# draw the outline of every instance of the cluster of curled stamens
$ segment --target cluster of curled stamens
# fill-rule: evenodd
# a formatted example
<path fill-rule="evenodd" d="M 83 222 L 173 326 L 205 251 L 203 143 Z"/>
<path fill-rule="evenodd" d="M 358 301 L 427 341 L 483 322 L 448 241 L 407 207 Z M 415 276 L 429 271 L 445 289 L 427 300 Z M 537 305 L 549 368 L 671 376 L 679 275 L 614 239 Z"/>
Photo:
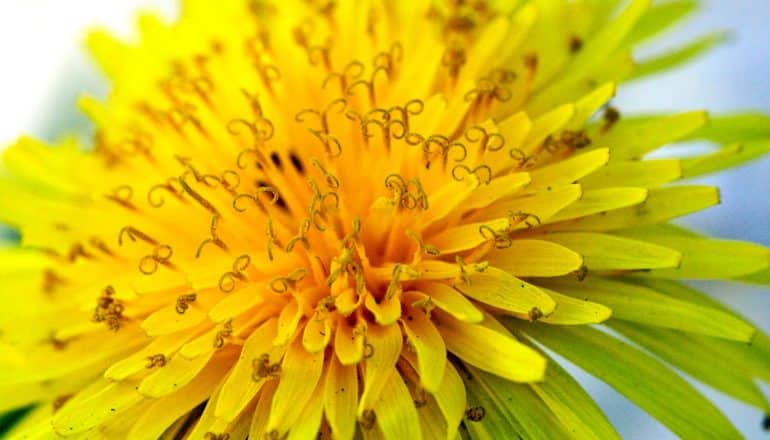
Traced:
<path fill-rule="evenodd" d="M 510 158 L 516 160 L 516 167 L 520 169 L 528 169 L 534 167 L 536 163 L 536 159 L 534 155 L 529 155 L 522 150 L 517 148 L 513 148 L 509 150 L 509 154 Z"/>
<path fill-rule="evenodd" d="M 273 292 L 281 294 L 287 292 L 296 288 L 297 284 L 304 280 L 307 274 L 307 270 L 304 268 L 297 268 L 285 276 L 274 277 L 269 283 L 269 287 Z"/>
<path fill-rule="evenodd" d="M 479 228 L 479 232 L 482 237 L 492 243 L 496 249 L 504 249 L 509 248 L 512 244 L 512 240 L 506 231 L 498 231 L 494 230 L 491 226 L 487 225 L 480 225 Z"/>
<path fill-rule="evenodd" d="M 389 174 L 385 180 L 385 186 L 387 190 L 391 191 L 393 203 L 405 209 L 418 209 L 427 210 L 429 206 L 428 197 L 422 186 L 418 178 L 414 178 L 407 181 L 399 174 Z"/>
<path fill-rule="evenodd" d="M 264 352 L 261 356 L 252 360 L 253 371 L 251 377 L 254 382 L 258 382 L 268 377 L 276 377 L 280 375 L 281 370 L 281 366 L 280 362 L 271 363 L 269 354 Z"/>
<path fill-rule="evenodd" d="M 250 255 L 244 254 L 236 258 L 232 266 L 232 270 L 224 273 L 219 280 L 218 286 L 221 291 L 227 293 L 231 292 L 235 289 L 237 280 L 245 282 L 247 278 L 244 272 L 248 267 L 251 262 Z"/>
<path fill-rule="evenodd" d="M 165 355 L 161 353 L 155 354 L 147 357 L 147 363 L 146 368 L 149 369 L 157 367 L 162 367 L 166 365 L 167 360 Z"/>
<path fill-rule="evenodd" d="M 509 229 L 511 230 L 523 222 L 527 228 L 530 228 L 541 225 L 542 223 L 539 217 L 534 214 L 521 211 L 509 211 L 508 214 L 509 225 Z"/>
<path fill-rule="evenodd" d="M 227 320 L 223 325 L 222 329 L 217 332 L 215 336 L 213 346 L 218 349 L 222 348 L 225 344 L 225 339 L 230 337 L 233 333 L 232 320 Z"/>
<path fill-rule="evenodd" d="M 591 140 L 585 132 L 586 131 L 578 131 L 564 130 L 558 138 L 552 136 L 548 136 L 543 143 L 543 148 L 550 153 L 555 153 L 560 150 L 565 149 L 572 150 L 585 148 L 591 144 Z"/>
<path fill-rule="evenodd" d="M 101 295 L 97 300 L 97 305 L 93 312 L 92 319 L 95 322 L 105 322 L 110 330 L 115 331 L 119 330 L 121 326 L 121 322 L 123 318 L 122 314 L 124 310 L 124 306 L 117 300 L 114 297 L 115 292 L 113 286 L 106 286 Z"/>
<path fill-rule="evenodd" d="M 189 294 L 184 294 L 177 297 L 175 307 L 175 311 L 179 314 L 184 314 L 189 307 L 190 303 L 194 302 L 197 298 L 197 293 L 191 293 Z"/>

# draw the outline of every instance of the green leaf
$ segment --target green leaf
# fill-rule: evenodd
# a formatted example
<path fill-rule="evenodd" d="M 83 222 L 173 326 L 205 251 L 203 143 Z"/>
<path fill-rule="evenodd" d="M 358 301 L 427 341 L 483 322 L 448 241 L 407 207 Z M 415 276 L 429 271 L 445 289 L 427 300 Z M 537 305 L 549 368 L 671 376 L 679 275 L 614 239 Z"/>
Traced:
<path fill-rule="evenodd" d="M 740 341 L 749 341 L 757 331 L 749 324 L 732 314 L 719 309 L 677 299 L 651 289 L 625 282 L 615 281 L 590 276 L 581 282 L 565 279 L 557 281 L 542 281 L 544 285 L 560 293 L 606 305 L 612 310 L 613 318 L 653 326 L 662 327 Z"/>
<path fill-rule="evenodd" d="M 652 357 L 615 338 L 592 328 L 580 327 L 562 327 L 556 328 L 548 326 L 516 323 L 517 328 L 555 351 L 596 377 L 606 382 L 683 438 L 716 439 L 741 438 L 740 434 L 720 411 L 694 388 L 670 369 Z"/>
<path fill-rule="evenodd" d="M 723 392 L 758 408 L 769 411 L 770 406 L 747 372 L 752 370 L 750 363 L 744 363 L 741 356 L 736 356 L 736 350 L 723 350 L 722 344 L 714 344 L 715 339 L 706 337 L 696 337 L 676 331 L 656 329 L 621 321 L 612 321 L 607 325 L 693 377 Z M 730 368 L 725 368 L 723 361 L 726 357 L 730 359 Z"/>

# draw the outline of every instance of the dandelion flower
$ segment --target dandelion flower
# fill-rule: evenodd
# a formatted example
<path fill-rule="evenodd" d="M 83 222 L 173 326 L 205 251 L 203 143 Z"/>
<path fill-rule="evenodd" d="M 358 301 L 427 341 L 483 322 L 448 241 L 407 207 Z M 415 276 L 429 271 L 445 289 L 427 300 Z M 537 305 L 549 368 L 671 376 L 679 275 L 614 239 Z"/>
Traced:
<path fill-rule="evenodd" d="M 166 24 L 150 14 L 139 17 L 139 41 L 125 44 L 98 30 L 88 40 L 90 51 L 114 85 L 106 103 L 85 97 L 79 104 L 97 126 L 91 149 L 66 142 L 53 148 L 24 137 L 5 152 L 0 188 L 0 220 L 20 230 L 21 242 L 0 252 L 1 410 L 34 405 L 12 432 L 18 438 L 240 439 L 369 438 L 616 438 L 618 434 L 585 391 L 545 350 L 550 349 L 612 386 L 684 438 L 734 438 L 740 435 L 725 417 L 672 367 L 764 411 L 769 407 L 753 380 L 770 380 L 770 340 L 740 316 L 680 282 L 691 278 L 769 283 L 769 249 L 749 243 L 710 239 L 667 222 L 719 203 L 718 189 L 676 181 L 740 164 L 770 150 L 769 118 L 758 114 L 712 118 L 701 112 L 627 118 L 609 104 L 618 82 L 677 66 L 720 39 L 713 35 L 656 58 L 634 62 L 630 49 L 666 28 L 692 8 L 689 0 L 650 7 L 649 0 L 617 1 L 222 1 L 186 0 L 178 23 Z M 712 154 L 682 159 L 645 160 L 646 154 L 670 143 L 702 138 L 721 147 Z"/>

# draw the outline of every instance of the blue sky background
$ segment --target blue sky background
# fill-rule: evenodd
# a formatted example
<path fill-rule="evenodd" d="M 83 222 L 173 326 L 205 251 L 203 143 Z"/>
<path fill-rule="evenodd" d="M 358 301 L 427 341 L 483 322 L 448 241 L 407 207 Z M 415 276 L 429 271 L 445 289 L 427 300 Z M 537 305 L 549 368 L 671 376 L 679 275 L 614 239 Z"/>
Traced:
<path fill-rule="evenodd" d="M 20 132 L 51 140 L 64 134 L 89 132 L 89 123 L 74 110 L 73 101 L 82 90 L 98 96 L 105 94 L 106 86 L 87 59 L 80 45 L 84 31 L 96 24 L 102 24 L 124 35 L 130 35 L 134 10 L 145 6 L 173 17 L 175 0 L 69 0 L 1 0 L 0 5 L 0 54 L 4 67 L 0 72 L 0 145 L 10 143 Z M 751 109 L 770 113 L 770 0 L 703 0 L 703 10 L 677 29 L 646 47 L 643 53 L 653 53 L 716 29 L 727 29 L 732 35 L 730 41 L 683 69 L 622 87 L 614 103 L 625 113 L 706 109 L 718 113 Z M 689 217 L 681 222 L 715 236 L 755 241 L 770 247 L 770 157 L 747 166 L 699 180 L 722 187 L 722 205 Z M 576 369 L 571 369 L 605 410 L 622 435 L 630 439 L 660 439 L 675 438 L 666 429 L 607 386 Z M 745 313 L 766 331 L 770 331 L 770 292 L 766 289 L 700 282 L 699 286 Z M 769 438 L 761 431 L 761 413 L 717 392 L 701 387 L 726 413 L 748 438 Z"/>

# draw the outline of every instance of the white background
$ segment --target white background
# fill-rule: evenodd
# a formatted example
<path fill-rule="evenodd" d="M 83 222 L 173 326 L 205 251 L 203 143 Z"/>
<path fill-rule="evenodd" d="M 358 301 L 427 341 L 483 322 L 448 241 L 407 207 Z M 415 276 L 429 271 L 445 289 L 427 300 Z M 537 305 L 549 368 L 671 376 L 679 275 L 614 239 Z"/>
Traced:
<path fill-rule="evenodd" d="M 176 6 L 174 0 L 0 0 L 0 149 L 24 132 L 50 141 L 66 134 L 84 135 L 89 129 L 88 122 L 73 110 L 76 96 L 84 91 L 100 97 L 106 93 L 106 86 L 86 57 L 82 47 L 84 32 L 95 25 L 104 26 L 126 37 L 132 34 L 134 10 L 150 7 L 168 17 L 174 17 Z M 703 10 L 662 43 L 654 45 L 655 50 L 714 29 L 729 29 L 733 34 L 731 41 L 684 69 L 622 88 L 615 103 L 626 113 L 638 111 L 685 110 L 703 108 L 718 112 L 752 109 L 770 113 L 770 0 L 704 0 Z M 702 180 L 722 186 L 723 205 L 690 217 L 683 222 L 711 234 L 724 237 L 750 240 L 770 246 L 770 157 L 745 167 Z M 573 372 L 595 397 L 624 437 L 634 439 L 663 439 L 673 437 L 666 429 L 602 383 L 579 371 Z M 767 289 L 701 284 L 718 298 L 731 303 L 765 329 L 770 332 L 770 293 Z M 761 413 L 711 390 L 704 389 L 749 438 L 767 438 L 760 429 Z"/>

